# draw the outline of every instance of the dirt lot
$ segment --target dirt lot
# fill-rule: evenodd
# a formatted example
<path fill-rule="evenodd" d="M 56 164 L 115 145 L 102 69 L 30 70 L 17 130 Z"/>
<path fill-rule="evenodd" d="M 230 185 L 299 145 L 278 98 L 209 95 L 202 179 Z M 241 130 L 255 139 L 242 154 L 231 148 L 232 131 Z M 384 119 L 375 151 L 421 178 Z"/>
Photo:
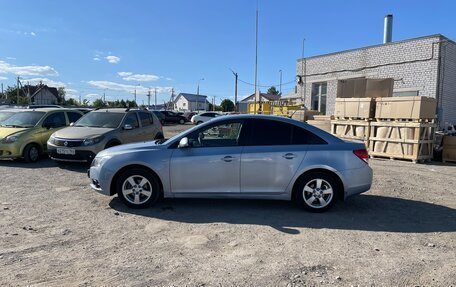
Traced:
<path fill-rule="evenodd" d="M 43 160 L 35 164 L 0 161 L 0 286 L 38 285 L 43 286 L 294 286 L 417 286 L 456 286 L 456 165 L 416 165 L 408 162 L 372 160 L 371 164 L 375 173 L 372 191 L 337 205 L 329 213 L 313 214 L 302 211 L 290 202 L 247 200 L 165 200 L 152 208 L 138 211 L 125 208 L 116 197 L 110 199 L 89 189 L 86 168 L 78 165 L 58 166 L 50 160 Z M 167 138 L 180 130 L 181 126 L 166 126 L 165 131 Z"/>

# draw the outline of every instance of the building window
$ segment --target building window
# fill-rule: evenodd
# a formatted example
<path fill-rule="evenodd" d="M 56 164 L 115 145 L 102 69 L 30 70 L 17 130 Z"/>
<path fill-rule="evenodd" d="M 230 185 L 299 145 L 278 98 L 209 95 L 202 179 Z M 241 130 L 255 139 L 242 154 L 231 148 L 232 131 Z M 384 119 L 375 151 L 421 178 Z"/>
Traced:
<path fill-rule="evenodd" d="M 399 97 L 406 96 L 419 96 L 419 91 L 415 90 L 411 91 L 393 91 L 393 96 L 401 96 Z"/>
<path fill-rule="evenodd" d="M 186 105 L 185 101 L 183 104 L 184 108 Z"/>
<path fill-rule="evenodd" d="M 321 83 L 314 83 L 312 84 L 311 103 L 311 108 L 312 110 L 316 110 L 324 114 L 326 114 L 326 107 L 327 89 L 327 85 L 326 81 Z"/>

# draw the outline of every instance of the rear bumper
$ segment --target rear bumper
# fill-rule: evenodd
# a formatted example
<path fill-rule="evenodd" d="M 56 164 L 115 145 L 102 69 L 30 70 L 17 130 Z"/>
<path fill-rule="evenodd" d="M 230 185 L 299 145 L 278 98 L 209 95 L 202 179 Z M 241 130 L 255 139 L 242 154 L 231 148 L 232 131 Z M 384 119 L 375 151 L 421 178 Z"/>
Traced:
<path fill-rule="evenodd" d="M 357 194 L 363 193 L 367 191 L 371 188 L 373 177 L 373 172 L 369 165 L 366 164 L 363 168 L 341 171 L 340 174 L 342 176 L 344 184 L 344 199 Z"/>

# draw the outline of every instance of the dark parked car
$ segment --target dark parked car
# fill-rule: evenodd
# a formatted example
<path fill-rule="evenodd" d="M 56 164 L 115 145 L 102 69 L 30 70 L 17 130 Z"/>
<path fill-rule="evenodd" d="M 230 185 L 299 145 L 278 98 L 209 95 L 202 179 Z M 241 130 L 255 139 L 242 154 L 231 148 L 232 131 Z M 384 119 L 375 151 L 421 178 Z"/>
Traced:
<path fill-rule="evenodd" d="M 184 117 L 182 116 L 177 114 L 177 113 L 170 111 L 161 111 L 165 116 L 165 122 L 167 122 L 183 124 L 189 121 Z"/>
<path fill-rule="evenodd" d="M 186 121 L 191 121 L 191 118 L 198 113 L 192 112 L 184 112 L 183 116 L 188 120 Z"/>
<path fill-rule="evenodd" d="M 164 124 L 165 122 L 165 115 L 160 111 L 152 111 L 152 112 L 159 120 L 161 124 Z"/>

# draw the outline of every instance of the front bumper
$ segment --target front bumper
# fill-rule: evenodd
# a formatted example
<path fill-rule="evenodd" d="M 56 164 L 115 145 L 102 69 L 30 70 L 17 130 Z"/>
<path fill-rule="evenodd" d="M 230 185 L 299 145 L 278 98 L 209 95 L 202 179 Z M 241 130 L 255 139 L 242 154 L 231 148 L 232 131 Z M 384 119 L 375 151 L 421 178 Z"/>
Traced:
<path fill-rule="evenodd" d="M 72 147 L 58 146 L 48 141 L 47 146 L 48 153 L 51 159 L 59 161 L 74 162 L 84 162 L 91 163 L 95 157 L 97 153 L 104 149 L 104 143 L 99 143 L 95 145 L 87 146 L 80 146 Z M 72 149 L 75 153 L 74 155 L 70 154 L 61 154 L 57 152 L 58 148 L 68 149 Z M 63 141 L 66 139 L 62 139 Z"/>
<path fill-rule="evenodd" d="M 100 178 L 100 171 L 99 167 L 95 167 L 91 166 L 87 171 L 87 174 L 91 182 L 90 185 L 91 188 L 101 194 L 111 196 L 110 191 L 108 187 L 107 187 L 103 185 L 107 185 Z"/>
<path fill-rule="evenodd" d="M 22 157 L 21 147 L 20 144 L 16 143 L 11 143 L 9 144 L 0 144 L 0 159 L 5 159 L 18 158 Z"/>

